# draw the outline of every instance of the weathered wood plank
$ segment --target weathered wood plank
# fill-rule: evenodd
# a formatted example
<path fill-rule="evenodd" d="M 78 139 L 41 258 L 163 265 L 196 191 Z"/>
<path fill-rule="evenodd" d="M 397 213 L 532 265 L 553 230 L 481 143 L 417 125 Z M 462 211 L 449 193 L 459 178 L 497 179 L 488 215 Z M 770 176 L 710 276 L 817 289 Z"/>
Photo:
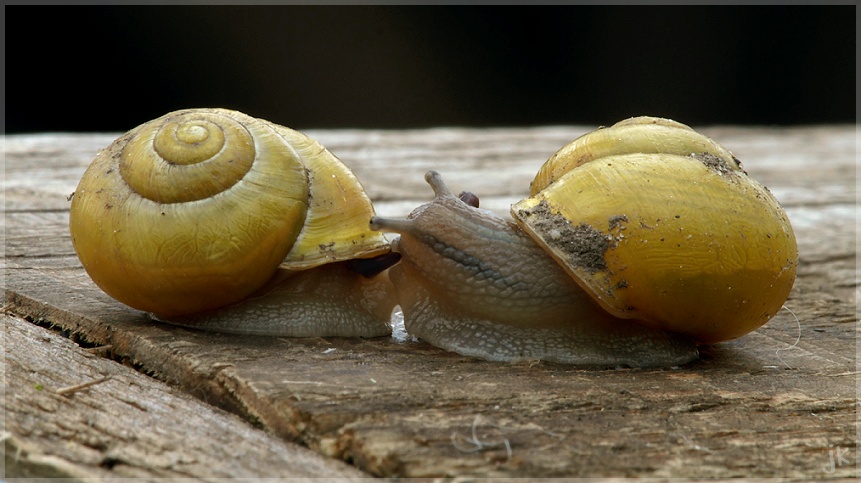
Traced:
<path fill-rule="evenodd" d="M 6 476 L 86 479 L 94 477 L 177 478 L 255 477 L 261 474 L 286 477 L 336 477 L 355 480 L 368 476 L 355 469 L 252 427 L 236 416 L 216 409 L 174 388 L 125 366 L 95 355 L 111 349 L 87 351 L 68 339 L 16 317 L 3 315 L 5 344 L 15 343 L 5 351 L 5 396 L 2 403 L 7 425 L 4 437 Z M 97 383 L 87 388 L 73 389 L 88 381 Z"/>
<path fill-rule="evenodd" d="M 843 464 L 828 473 L 829 455 L 840 448 L 856 456 L 857 320 L 855 306 L 855 129 L 840 126 L 785 129 L 709 128 L 700 130 L 732 149 L 752 175 L 769 186 L 786 207 L 798 237 L 801 256 L 799 278 L 787 304 L 800 321 L 784 310 L 759 331 L 735 341 L 705 348 L 702 360 L 677 370 L 582 370 L 554 364 L 494 364 L 446 353 L 396 332 L 396 337 L 369 340 L 323 339 L 274 339 L 206 334 L 150 323 L 145 316 L 110 299 L 94 286 L 77 262 L 68 238 L 68 196 L 95 152 L 113 140 L 113 135 L 6 136 L 6 178 L 4 182 L 7 305 L 17 313 L 50 323 L 81 340 L 113 346 L 112 354 L 215 405 L 235 412 L 285 438 L 302 443 L 323 454 L 343 459 L 374 475 L 413 476 L 498 476 L 521 477 L 588 476 L 724 477 L 743 476 L 813 477 L 856 474 L 856 464 Z M 481 195 L 483 206 L 502 212 L 525 192 L 536 167 L 559 147 L 589 129 L 578 127 L 544 127 L 529 129 L 448 129 L 405 131 L 320 131 L 310 133 L 350 165 L 370 192 L 381 215 L 402 215 L 431 197 L 421 175 L 428 168 L 440 169 L 454 190 L 469 189 Z"/>

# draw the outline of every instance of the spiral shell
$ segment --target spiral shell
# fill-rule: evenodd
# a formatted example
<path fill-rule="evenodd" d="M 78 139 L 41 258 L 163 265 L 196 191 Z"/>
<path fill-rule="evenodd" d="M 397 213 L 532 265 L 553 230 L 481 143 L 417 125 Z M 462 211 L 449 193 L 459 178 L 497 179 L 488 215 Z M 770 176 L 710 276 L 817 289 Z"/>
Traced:
<path fill-rule="evenodd" d="M 368 229 L 367 222 L 374 213 L 370 200 L 351 171 L 319 143 L 291 129 L 225 109 L 187 109 L 168 114 L 129 131 L 97 156 L 80 181 L 72 202 L 69 224 L 73 245 L 86 271 L 98 286 L 114 298 L 130 306 L 162 316 L 179 316 L 223 306 L 241 300 L 264 284 L 279 267 L 299 271 L 335 261 L 372 257 L 390 250 L 384 236 Z"/>
<path fill-rule="evenodd" d="M 798 260 L 796 240 L 787 215 L 772 194 L 763 186 L 746 175 L 730 151 L 678 122 L 641 116 L 583 136 L 560 150 L 542 167 L 532 185 L 533 196 L 512 206 L 511 212 L 519 225 L 550 253 L 595 300 L 616 317 L 636 319 L 654 328 L 686 335 L 699 342 L 708 343 L 732 339 L 756 329 L 775 315 L 787 298 L 794 282 Z"/>

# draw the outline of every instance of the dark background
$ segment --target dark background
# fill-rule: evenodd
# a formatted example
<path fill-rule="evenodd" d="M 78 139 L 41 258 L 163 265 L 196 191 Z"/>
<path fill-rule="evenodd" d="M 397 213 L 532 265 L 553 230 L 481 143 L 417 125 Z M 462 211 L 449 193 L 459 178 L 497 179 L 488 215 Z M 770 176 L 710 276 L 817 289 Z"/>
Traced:
<path fill-rule="evenodd" d="M 123 131 L 175 109 L 190 107 L 228 107 L 295 128 L 401 128 L 435 126 L 512 126 L 546 124 L 608 124 L 633 115 L 647 114 L 673 118 L 691 125 L 726 124 L 784 125 L 855 122 L 856 62 L 856 6 L 713 7 L 484 7 L 276 6 L 94 7 L 54 8 L 6 7 L 6 132 L 63 131 Z"/>

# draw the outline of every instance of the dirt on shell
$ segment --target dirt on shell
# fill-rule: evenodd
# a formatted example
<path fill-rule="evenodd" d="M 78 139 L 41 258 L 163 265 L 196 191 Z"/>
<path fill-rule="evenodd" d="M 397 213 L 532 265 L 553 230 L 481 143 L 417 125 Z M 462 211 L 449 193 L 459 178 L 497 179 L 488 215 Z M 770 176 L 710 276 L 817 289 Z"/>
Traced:
<path fill-rule="evenodd" d="M 697 153 L 690 156 L 707 166 L 706 167 L 720 175 L 736 174 L 737 170 L 728 164 L 725 160 L 720 157 L 710 153 Z"/>
<path fill-rule="evenodd" d="M 532 208 L 519 210 L 518 214 L 557 254 L 561 254 L 573 267 L 585 270 L 590 274 L 607 269 L 604 254 L 610 246 L 610 240 L 608 236 L 588 224 L 582 223 L 575 225 L 558 213 L 554 211 L 546 200 L 542 200 Z"/>

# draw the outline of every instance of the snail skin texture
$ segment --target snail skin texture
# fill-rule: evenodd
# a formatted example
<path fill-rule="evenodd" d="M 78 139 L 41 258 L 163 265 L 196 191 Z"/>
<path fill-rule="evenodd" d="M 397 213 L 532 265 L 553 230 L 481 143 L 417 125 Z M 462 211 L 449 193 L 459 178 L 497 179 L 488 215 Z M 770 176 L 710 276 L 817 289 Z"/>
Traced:
<path fill-rule="evenodd" d="M 407 332 L 437 346 L 457 353 L 498 361 L 543 360 L 594 366 L 660 367 L 681 365 L 698 358 L 697 345 L 735 339 L 763 325 L 782 307 L 794 283 L 797 261 L 796 241 L 786 214 L 765 187 L 749 178 L 729 151 L 681 123 L 660 118 L 638 117 L 584 135 L 563 148 L 546 162 L 531 185 L 532 196 L 512 206 L 512 222 L 452 195 L 436 171 L 425 175 L 436 196 L 433 201 L 414 210 L 406 219 L 372 218 L 372 228 L 401 234 L 392 247 L 403 257 L 390 271 L 404 315 Z"/>
<path fill-rule="evenodd" d="M 391 333 L 390 316 L 396 302 L 387 273 L 367 276 L 354 269 L 355 263 L 389 258 L 390 245 L 382 235 L 368 229 L 367 221 L 374 213 L 370 200 L 351 171 L 319 143 L 291 129 L 227 109 L 190 109 L 173 112 L 133 129 L 98 154 L 81 179 L 72 199 L 70 222 L 71 241 L 82 264 L 95 283 L 115 299 L 167 322 L 223 332 L 295 336 L 379 336 Z"/>

